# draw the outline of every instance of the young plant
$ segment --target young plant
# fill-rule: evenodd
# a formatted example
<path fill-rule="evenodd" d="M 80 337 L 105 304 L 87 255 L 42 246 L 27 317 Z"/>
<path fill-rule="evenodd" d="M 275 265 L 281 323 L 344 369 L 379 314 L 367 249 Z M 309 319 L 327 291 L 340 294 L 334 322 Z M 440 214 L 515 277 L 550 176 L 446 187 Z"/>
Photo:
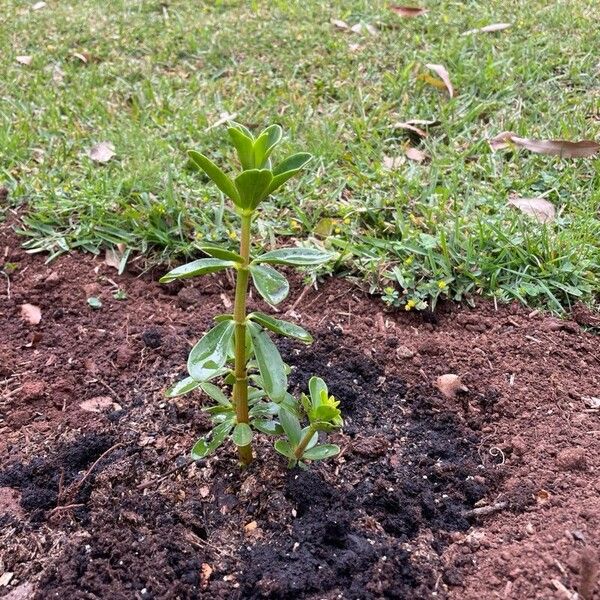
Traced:
<path fill-rule="evenodd" d="M 343 425 L 337 401 L 329 395 L 324 381 L 313 376 L 309 384 L 310 397 L 302 395 L 300 403 L 288 392 L 287 376 L 289 371 L 266 330 L 308 343 L 312 341 L 311 335 L 301 327 L 260 312 L 247 313 L 246 302 L 250 279 L 260 295 L 272 306 L 281 303 L 289 293 L 288 280 L 271 265 L 315 266 L 330 260 L 334 255 L 321 249 L 300 247 L 276 249 L 252 258 L 250 251 L 251 224 L 260 203 L 302 169 L 312 159 L 309 153 L 296 153 L 272 167 L 271 154 L 281 139 L 283 130 L 277 125 L 270 126 L 256 137 L 246 128 L 236 123 L 227 129 L 242 166 L 242 172 L 233 180 L 207 157 L 195 151 L 189 151 L 190 158 L 232 202 L 241 221 L 239 253 L 213 245 L 200 246 L 208 256 L 174 269 L 161 278 L 162 283 L 228 269 L 236 270 L 234 313 L 216 316 L 217 323 L 192 349 L 187 362 L 189 377 L 177 383 L 166 392 L 171 398 L 200 388 L 217 403 L 207 409 L 215 426 L 208 435 L 198 440 L 192 450 L 192 458 L 199 459 L 213 452 L 229 438 L 237 446 L 241 462 L 246 465 L 253 461 L 252 442 L 255 431 L 278 437 L 275 449 L 288 458 L 290 467 L 308 460 L 319 460 L 334 456 L 340 451 L 338 446 L 318 443 L 320 431 L 331 431 Z M 233 391 L 231 395 L 212 382 L 219 379 Z M 300 421 L 305 417 L 309 424 L 303 428 Z"/>

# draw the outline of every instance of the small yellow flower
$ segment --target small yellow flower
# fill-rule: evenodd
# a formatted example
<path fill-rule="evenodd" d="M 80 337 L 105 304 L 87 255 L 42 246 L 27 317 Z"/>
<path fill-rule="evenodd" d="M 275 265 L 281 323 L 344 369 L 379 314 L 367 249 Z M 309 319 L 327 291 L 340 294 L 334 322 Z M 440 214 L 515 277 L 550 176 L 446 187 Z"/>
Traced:
<path fill-rule="evenodd" d="M 337 227 L 335 227 L 334 232 L 338 234 L 341 233 L 341 228 Z"/>
<path fill-rule="evenodd" d="M 343 223 L 346 224 L 350 224 L 351 221 L 350 218 L 347 217 L 343 219 Z"/>
<path fill-rule="evenodd" d="M 417 304 L 416 300 L 412 299 L 409 299 L 405 306 L 405 310 L 408 311 L 412 310 L 416 305 Z"/>
<path fill-rule="evenodd" d="M 414 258 L 413 256 L 409 256 L 403 261 L 405 265 L 409 266 L 414 262 Z"/>
<path fill-rule="evenodd" d="M 229 237 L 233 240 L 237 240 L 237 233 L 235 231 L 231 231 L 230 233 L 229 231 Z"/>
<path fill-rule="evenodd" d="M 443 280 L 440 280 L 437 285 L 439 289 L 445 289 L 447 287 L 447 283 Z"/>

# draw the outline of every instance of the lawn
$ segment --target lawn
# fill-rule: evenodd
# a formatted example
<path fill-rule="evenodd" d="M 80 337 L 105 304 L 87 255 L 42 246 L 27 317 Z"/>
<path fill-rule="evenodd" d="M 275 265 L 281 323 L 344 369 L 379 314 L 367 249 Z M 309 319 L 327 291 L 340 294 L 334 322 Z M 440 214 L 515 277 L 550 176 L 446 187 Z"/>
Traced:
<path fill-rule="evenodd" d="M 567 159 L 510 148 L 492 152 L 487 140 L 505 130 L 533 139 L 593 140 L 599 138 L 600 67 L 598 60 L 600 10 L 596 1 L 554 2 L 540 0 L 468 2 L 428 1 L 428 14 L 403 19 L 382 2 L 241 2 L 85 0 L 75 3 L 51 0 L 41 7 L 32 2 L 5 0 L 0 20 L 0 184 L 9 188 L 8 207 L 21 207 L 23 241 L 29 250 L 49 252 L 49 258 L 78 247 L 95 253 L 120 243 L 155 260 L 174 260 L 197 254 L 200 241 L 231 242 L 226 225 L 232 214 L 223 201 L 214 209 L 217 190 L 186 164 L 186 148 L 197 147 L 221 163 L 234 160 L 223 129 L 230 117 L 256 130 L 277 121 L 287 134 L 283 152 L 305 150 L 315 154 L 311 169 L 268 204 L 256 228 L 265 245 L 272 244 L 276 235 L 312 239 L 341 253 L 330 269 L 361 279 L 389 303 L 422 309 L 440 296 L 467 300 L 482 292 L 500 302 L 515 299 L 559 312 L 578 299 L 594 305 L 600 286 L 600 162 L 597 158 Z M 542 197 L 554 203 L 557 218 L 544 225 L 506 204 L 510 197 Z M 455 89 L 454 97 L 431 83 L 428 62 L 446 66 Z M 89 148 L 102 141 L 113 143 L 116 155 L 104 165 L 88 158 Z M 414 119 L 433 121 L 423 139 L 393 125 Z M 492 23 L 511 23 L 510 28 L 490 33 L 461 34 Z M 404 156 L 407 146 L 417 147 L 429 157 L 421 163 Z M 332 19 L 361 25 L 355 32 L 332 23 Z"/>

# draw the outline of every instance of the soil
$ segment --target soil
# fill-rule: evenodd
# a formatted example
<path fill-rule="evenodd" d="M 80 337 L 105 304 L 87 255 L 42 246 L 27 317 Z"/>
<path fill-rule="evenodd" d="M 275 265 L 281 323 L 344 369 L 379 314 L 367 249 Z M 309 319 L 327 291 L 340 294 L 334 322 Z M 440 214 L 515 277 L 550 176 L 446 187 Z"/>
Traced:
<path fill-rule="evenodd" d="M 290 471 L 265 438 L 256 445 L 257 461 L 240 471 L 232 447 L 194 464 L 188 458 L 192 443 L 211 426 L 202 408 L 208 401 L 199 392 L 167 401 L 163 390 L 185 374 L 186 354 L 217 313 L 227 311 L 233 283 L 226 277 L 210 276 L 185 284 L 158 285 L 159 272 L 138 273 L 134 264 L 121 277 L 98 256 L 72 254 L 45 265 L 44 257 L 27 255 L 7 224 L 0 229 L 2 260 L 17 267 L 1 281 L 0 314 L 3 336 L 0 364 L 0 592 L 2 599 L 316 599 L 442 598 L 462 600 L 600 598 L 596 583 L 600 541 L 600 356 L 598 316 L 580 307 L 565 321 L 515 305 L 498 307 L 478 299 L 476 308 L 445 304 L 434 315 L 385 310 L 381 302 L 341 279 L 329 279 L 306 291 L 294 277 L 290 296 L 279 312 L 309 328 L 317 340 L 311 347 L 278 339 L 282 354 L 292 366 L 291 386 L 302 391 L 313 373 L 324 377 L 341 404 L 346 422 L 343 432 L 329 437 L 343 448 L 337 459 Z M 437 377 L 449 373 L 458 374 L 468 391 L 448 399 L 436 388 Z M 42 319 L 36 326 L 23 321 L 20 307 L 27 302 L 41 308 Z M 102 308 L 95 310 L 86 303 L 90 296 L 101 298 Z M 114 299 L 116 288 L 126 291 L 126 300 Z"/>

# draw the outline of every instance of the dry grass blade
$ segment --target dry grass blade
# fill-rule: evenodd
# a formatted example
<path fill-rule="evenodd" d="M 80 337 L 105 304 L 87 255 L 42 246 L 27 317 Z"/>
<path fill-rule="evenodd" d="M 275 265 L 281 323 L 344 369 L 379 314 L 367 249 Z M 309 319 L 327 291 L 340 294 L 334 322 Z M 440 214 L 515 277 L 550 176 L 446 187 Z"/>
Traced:
<path fill-rule="evenodd" d="M 425 66 L 434 72 L 439 76 L 448 92 L 450 98 L 454 98 L 454 88 L 451 82 L 448 71 L 444 66 L 440 64 L 435 64 L 429 63 L 425 65 Z"/>
<path fill-rule="evenodd" d="M 522 211 L 522 212 L 531 216 L 541 223 L 547 223 L 553 221 L 556 215 L 556 211 L 553 204 L 543 198 L 512 198 L 508 200 L 508 204 L 517 208 Z"/>
<path fill-rule="evenodd" d="M 404 18 L 413 18 L 427 13 L 429 10 L 421 7 L 414 7 L 404 6 L 392 5 L 388 8 L 396 14 Z"/>
<path fill-rule="evenodd" d="M 496 32 L 500 31 L 505 30 L 511 27 L 513 25 L 510 23 L 495 23 L 497 24 L 492 24 L 479 28 L 468 30 L 461 35 L 465 36 L 478 33 L 485 33 Z"/>
<path fill-rule="evenodd" d="M 564 140 L 538 140 L 518 137 L 513 132 L 503 132 L 488 141 L 493 151 L 508 147 L 512 144 L 538 154 L 557 156 L 564 158 L 584 158 L 594 156 L 600 149 L 600 144 L 592 140 L 584 140 L 575 142 Z"/>

